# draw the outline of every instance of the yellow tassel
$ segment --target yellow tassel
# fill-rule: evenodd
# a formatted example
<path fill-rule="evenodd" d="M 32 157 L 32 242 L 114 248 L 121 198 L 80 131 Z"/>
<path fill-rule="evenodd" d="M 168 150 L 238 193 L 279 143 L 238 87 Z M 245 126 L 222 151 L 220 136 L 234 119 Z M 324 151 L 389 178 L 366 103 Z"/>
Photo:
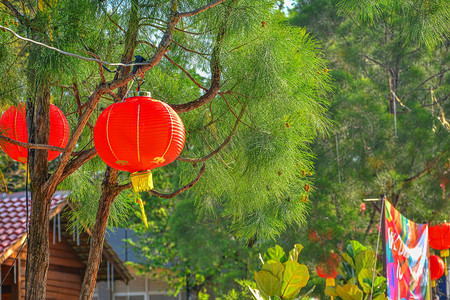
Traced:
<path fill-rule="evenodd" d="M 152 175 L 151 171 L 143 171 L 141 172 L 135 172 L 130 175 L 130 177 L 135 192 L 138 192 L 145 191 L 153 189 L 153 184 Z"/>
<path fill-rule="evenodd" d="M 436 284 L 435 280 L 431 280 L 431 285 L 433 289 L 436 285 Z"/>
<path fill-rule="evenodd" d="M 333 278 L 326 278 L 326 284 L 327 288 L 329 285 L 330 287 L 335 286 L 335 279 Z"/>
<path fill-rule="evenodd" d="M 144 203 L 143 203 L 142 199 L 138 198 L 138 201 L 141 211 L 142 218 L 145 225 L 147 229 L 149 228 L 148 225 L 147 219 L 144 207 Z"/>
<path fill-rule="evenodd" d="M 445 249 L 447 250 L 441 250 L 440 252 L 440 256 L 443 258 L 444 262 L 444 271 L 446 278 L 448 274 L 447 260 L 446 257 L 450 256 L 449 255 L 449 251 L 450 253 L 449 249 Z"/>

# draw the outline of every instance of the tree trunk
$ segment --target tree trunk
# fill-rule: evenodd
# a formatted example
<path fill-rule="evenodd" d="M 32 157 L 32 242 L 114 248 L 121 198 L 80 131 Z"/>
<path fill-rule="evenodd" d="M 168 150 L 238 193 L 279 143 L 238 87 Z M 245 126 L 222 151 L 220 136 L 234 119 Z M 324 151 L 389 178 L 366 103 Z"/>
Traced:
<path fill-rule="evenodd" d="M 99 266 L 102 255 L 103 247 L 107 224 L 110 213 L 111 206 L 120 191 L 117 185 L 117 177 L 118 171 L 109 167 L 107 167 L 102 185 L 102 194 L 99 201 L 99 206 L 96 218 L 96 222 L 92 234 L 92 242 L 90 249 L 88 260 L 83 282 L 81 288 L 79 299 L 87 300 L 92 298 L 93 292 L 94 290 Z"/>
<path fill-rule="evenodd" d="M 48 150 L 29 150 L 28 161 L 30 168 L 31 194 L 32 202 L 28 238 L 28 245 L 26 269 L 26 299 L 45 299 L 48 266 L 49 262 L 49 217 L 51 198 L 54 192 L 53 190 L 45 190 L 42 188 L 47 179 L 48 173 Z M 45 84 L 41 84 L 36 90 L 37 92 L 31 128 L 29 132 L 29 143 L 48 144 L 50 128 L 49 114 L 50 106 L 50 87 Z"/>

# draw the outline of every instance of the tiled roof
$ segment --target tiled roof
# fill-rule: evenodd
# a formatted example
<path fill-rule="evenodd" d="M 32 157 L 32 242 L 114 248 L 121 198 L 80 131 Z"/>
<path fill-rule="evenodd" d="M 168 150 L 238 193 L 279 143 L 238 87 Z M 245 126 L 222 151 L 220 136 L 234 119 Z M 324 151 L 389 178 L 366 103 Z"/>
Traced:
<path fill-rule="evenodd" d="M 0 194 L 0 261 L 7 259 L 4 256 L 7 251 L 25 238 L 26 232 L 26 192 L 16 192 L 18 193 L 4 194 Z M 68 203 L 65 201 L 69 194 L 69 192 L 63 191 L 57 191 L 52 198 L 50 213 L 51 219 L 56 213 L 57 207 L 59 211 Z M 31 201 L 29 198 L 29 206 L 31 205 Z"/>

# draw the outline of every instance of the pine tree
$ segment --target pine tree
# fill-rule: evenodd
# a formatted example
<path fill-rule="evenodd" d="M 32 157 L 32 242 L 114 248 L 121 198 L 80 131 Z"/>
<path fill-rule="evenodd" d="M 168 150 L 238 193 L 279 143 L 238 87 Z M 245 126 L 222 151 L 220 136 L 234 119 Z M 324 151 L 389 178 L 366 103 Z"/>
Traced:
<path fill-rule="evenodd" d="M 57 0 L 32 2 L 28 1 L 2 0 L 1 13 L 1 65 L 7 80 L 0 82 L 2 101 L 14 103 L 20 100 L 28 100 L 28 118 L 33 127 L 29 134 L 29 162 L 32 199 L 26 278 L 26 299 L 44 299 L 48 260 L 48 220 L 51 197 L 58 186 L 69 176 L 84 176 L 85 180 L 77 181 L 93 184 L 101 197 L 90 201 L 99 202 L 93 230 L 92 245 L 80 299 L 89 299 L 92 294 L 109 214 L 116 197 L 131 187 L 126 174 L 110 168 L 99 167 L 92 139 L 92 130 L 97 116 L 106 106 L 125 97 L 135 78 L 145 74 L 146 88 L 151 89 L 155 98 L 165 100 L 182 116 L 187 132 L 186 146 L 178 162 L 183 171 L 180 188 L 174 192 L 149 191 L 156 196 L 168 199 L 194 186 L 195 199 L 199 213 L 209 213 L 219 206 L 232 223 L 232 231 L 240 238 L 272 238 L 288 225 L 305 222 L 305 200 L 309 190 L 310 179 L 302 171 L 312 169 L 312 157 L 309 146 L 319 132 L 325 132 L 328 127 L 326 94 L 329 90 L 329 76 L 321 71 L 326 67 L 313 40 L 304 29 L 293 28 L 285 24 L 273 7 L 274 1 L 217 0 L 210 3 L 198 0 L 184 1 L 147 1 L 143 0 L 119 1 Z M 35 144 L 48 144 L 49 128 L 49 105 L 56 102 L 68 117 L 72 130 L 68 144 L 54 166 L 47 162 L 47 150 L 33 148 Z M 148 60 L 132 69 L 130 64 L 138 54 Z M 120 67 L 107 63 L 121 61 Z"/>

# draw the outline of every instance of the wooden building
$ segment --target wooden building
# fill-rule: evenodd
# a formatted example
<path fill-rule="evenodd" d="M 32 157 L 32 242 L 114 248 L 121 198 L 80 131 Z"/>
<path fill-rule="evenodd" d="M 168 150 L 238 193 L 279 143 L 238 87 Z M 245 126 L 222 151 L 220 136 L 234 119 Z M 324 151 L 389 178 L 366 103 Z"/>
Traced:
<path fill-rule="evenodd" d="M 81 230 L 80 225 L 75 225 L 72 234 L 68 229 L 67 211 L 72 209 L 67 199 L 69 192 L 56 192 L 52 199 L 50 218 L 50 230 L 49 234 L 50 244 L 50 261 L 47 282 L 47 299 L 63 299 L 67 300 L 78 299 L 89 252 L 89 240 L 90 234 L 89 230 Z M 0 280 L 4 283 L 0 285 L 1 293 L 0 300 L 19 299 L 24 299 L 26 258 L 27 247 L 26 242 L 26 201 L 25 192 L 0 195 Z M 108 281 L 108 286 L 113 287 L 115 281 L 122 281 L 126 284 L 132 277 L 127 268 L 105 239 L 102 261 L 98 273 L 97 281 Z M 113 288 L 109 288 L 111 296 Z"/>

